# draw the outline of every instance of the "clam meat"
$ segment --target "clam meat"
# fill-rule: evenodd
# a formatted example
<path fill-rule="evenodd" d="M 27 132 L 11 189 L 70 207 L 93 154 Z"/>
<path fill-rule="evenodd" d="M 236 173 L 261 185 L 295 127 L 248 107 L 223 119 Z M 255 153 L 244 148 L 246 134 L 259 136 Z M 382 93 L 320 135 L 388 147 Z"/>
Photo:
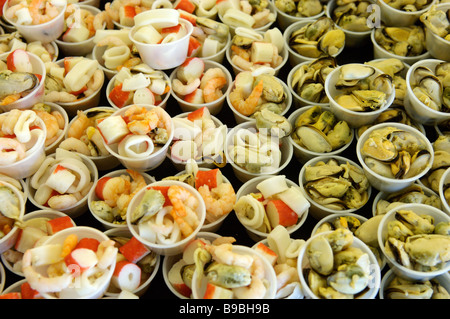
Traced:
<path fill-rule="evenodd" d="M 21 72 L 13 72 L 9 70 L 0 71 L 0 99 L 4 99 L 9 96 L 19 95 L 19 98 L 23 97 L 33 90 L 39 83 L 37 76 L 31 73 Z"/>

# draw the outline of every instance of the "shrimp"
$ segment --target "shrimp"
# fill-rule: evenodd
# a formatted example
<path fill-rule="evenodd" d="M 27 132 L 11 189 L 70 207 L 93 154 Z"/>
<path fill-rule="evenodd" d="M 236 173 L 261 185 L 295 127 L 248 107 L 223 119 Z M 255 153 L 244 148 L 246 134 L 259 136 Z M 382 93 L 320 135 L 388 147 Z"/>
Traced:
<path fill-rule="evenodd" d="M 50 91 L 45 93 L 45 101 L 47 102 L 60 103 L 68 103 L 73 102 L 77 100 L 77 96 L 68 92 L 62 91 L 61 92 L 55 91 Z"/>
<path fill-rule="evenodd" d="M 207 70 L 206 70 L 202 76 L 201 78 L 200 85 L 200 89 L 202 89 L 203 90 L 208 83 L 213 79 L 219 77 L 227 78 L 226 77 L 226 75 L 222 69 L 218 68 L 211 68 Z"/>
<path fill-rule="evenodd" d="M 50 208 L 57 210 L 63 210 L 67 208 L 71 207 L 78 203 L 78 201 L 77 197 L 72 194 L 65 194 L 63 195 L 56 195 L 49 198 L 47 203 Z"/>
<path fill-rule="evenodd" d="M 109 2 L 107 3 L 106 3 L 104 8 L 106 13 L 112 21 L 119 21 L 120 17 L 119 16 L 119 10 L 116 5 L 112 4 Z"/>
<path fill-rule="evenodd" d="M 226 85 L 227 81 L 225 77 L 218 77 L 211 79 L 205 86 L 203 90 L 203 96 L 205 103 L 213 102 L 214 101 L 218 99 L 222 96 L 223 96 L 223 92 L 220 90 Z"/>
<path fill-rule="evenodd" d="M 248 269 L 252 266 L 254 259 L 252 256 L 248 255 L 239 254 L 232 251 L 233 245 L 228 243 L 223 243 L 225 244 L 207 246 L 207 250 L 211 253 L 214 259 L 219 263 L 235 266 L 240 266 Z"/>
<path fill-rule="evenodd" d="M 70 234 L 64 239 L 62 247 L 61 256 L 63 258 L 64 258 L 69 255 L 76 246 L 78 242 L 78 238 L 76 234 Z"/>
<path fill-rule="evenodd" d="M 46 140 L 49 140 L 56 136 L 59 131 L 60 131 L 60 127 L 58 123 L 58 120 L 53 115 L 46 111 L 38 110 L 34 110 L 34 111 L 38 116 L 38 117 L 42 119 L 46 127 L 46 133 L 47 131 Z"/>
<path fill-rule="evenodd" d="M 144 118 L 140 119 L 133 120 L 127 124 L 128 128 L 132 133 L 140 135 L 145 135 L 147 134 L 157 126 L 159 120 L 158 115 L 154 112 L 150 111 L 146 111 Z"/>
<path fill-rule="evenodd" d="M 54 116 L 57 121 L 58 125 L 60 129 L 64 129 L 66 122 L 63 115 L 60 112 L 55 110 L 56 111 L 51 111 L 50 114 Z"/>
<path fill-rule="evenodd" d="M 130 193 L 128 194 L 121 194 L 117 200 L 116 203 L 118 209 L 126 213 L 127 208 L 131 200 L 137 192 L 146 186 L 147 184 L 143 176 L 139 172 L 129 169 L 127 169 L 128 174 L 132 177 L 132 180 L 130 186 Z"/>
<path fill-rule="evenodd" d="M 232 51 L 235 55 L 240 57 L 246 61 L 250 61 L 250 53 L 246 50 L 236 45 L 232 45 L 231 48 Z"/>
<path fill-rule="evenodd" d="M 24 145 L 16 140 L 11 138 L 0 138 L 0 165 L 6 165 L 11 164 L 22 159 L 26 157 L 26 151 Z"/>
<path fill-rule="evenodd" d="M 21 9 L 26 7 L 26 2 L 21 2 L 19 3 L 9 7 L 6 11 L 5 13 L 5 17 L 10 20 L 13 20 L 15 15 L 16 15 L 16 12 Z"/>
<path fill-rule="evenodd" d="M 262 299 L 266 293 L 267 289 L 262 279 L 257 277 L 252 277 L 252 280 L 250 284 L 251 285 L 235 288 L 232 289 L 235 295 L 238 299 Z"/>
<path fill-rule="evenodd" d="M 114 263 L 116 260 L 118 250 L 119 249 L 115 247 L 115 241 L 114 241 L 110 239 L 109 240 L 105 240 L 100 243 L 97 249 L 97 250 L 96 254 L 98 259 L 97 266 L 97 267 L 101 269 L 105 269 Z"/>
<path fill-rule="evenodd" d="M 73 151 L 88 156 L 92 155 L 89 149 L 89 148 L 85 143 L 78 139 L 73 137 L 69 137 L 62 141 L 59 146 L 61 148 L 69 151 Z"/>
<path fill-rule="evenodd" d="M 95 15 L 92 24 L 94 30 L 98 30 L 102 29 L 104 24 L 106 24 L 106 28 L 109 29 L 113 29 L 114 27 L 114 25 L 110 15 L 108 15 L 106 11 L 101 11 L 101 12 Z"/>
<path fill-rule="evenodd" d="M 78 109 L 77 114 L 77 118 L 73 121 L 68 129 L 67 134 L 68 138 L 73 137 L 77 139 L 80 139 L 82 135 L 83 135 L 85 131 L 91 124 L 90 120 L 84 112 Z"/>
<path fill-rule="evenodd" d="M 198 206 L 199 203 L 197 198 L 188 190 L 180 186 L 176 185 L 171 185 L 168 190 L 168 196 L 173 206 L 171 213 L 172 216 L 179 226 L 181 231 L 185 237 L 189 236 L 193 231 L 192 227 L 185 219 L 188 215 L 188 209 L 195 210 Z"/>
<path fill-rule="evenodd" d="M 244 94 L 243 88 L 237 87 L 230 93 L 229 98 L 230 96 L 230 101 L 233 106 L 237 111 L 245 116 L 248 116 L 254 113 L 257 105 L 262 94 L 263 86 L 263 80 L 261 80 L 254 88 L 248 98 L 244 99 Z"/>
<path fill-rule="evenodd" d="M 1 101 L 1 105 L 7 105 L 12 103 L 15 102 L 21 98 L 21 96 L 18 92 L 17 94 L 12 94 L 7 96 Z"/>
<path fill-rule="evenodd" d="M 288 265 L 286 264 L 280 264 L 273 267 L 276 273 L 277 283 L 277 290 L 278 290 L 290 283 L 299 281 L 298 272 L 296 268 Z"/>
<path fill-rule="evenodd" d="M 93 94 L 102 87 L 104 80 L 104 74 L 102 70 L 98 69 L 94 72 L 94 73 L 91 78 L 86 84 L 87 88 L 84 92 L 85 97 L 90 96 Z"/>
<path fill-rule="evenodd" d="M 182 96 L 187 95 L 193 92 L 200 86 L 200 82 L 201 82 L 199 78 L 197 78 L 186 84 L 182 84 L 184 83 L 178 79 L 174 79 L 172 82 L 172 88 L 174 92 Z"/>
<path fill-rule="evenodd" d="M 236 199 L 236 195 L 232 185 L 229 183 L 223 183 L 214 188 L 210 189 L 208 185 L 203 185 L 197 189 L 204 200 L 206 208 L 207 216 L 208 221 L 211 222 L 222 216 L 227 214 L 231 212 L 235 203 Z"/>
<path fill-rule="evenodd" d="M 111 207 L 115 207 L 117 205 L 117 201 L 121 194 L 130 192 L 131 186 L 130 181 L 120 176 L 116 176 L 109 179 L 105 184 L 103 190 L 103 196 L 105 203 Z"/>
<path fill-rule="evenodd" d="M 55 18 L 59 13 L 58 9 L 49 2 L 46 2 L 46 0 L 32 0 L 29 6 L 29 8 L 30 14 L 32 18 L 33 24 L 40 24 L 45 23 Z M 41 9 L 43 5 L 45 1 L 45 14 L 41 14 Z"/>
<path fill-rule="evenodd" d="M 129 69 L 137 65 L 141 64 L 142 60 L 138 57 L 135 57 L 128 59 L 123 65 L 118 67 L 118 70 L 119 72 L 122 67 L 125 67 Z"/>
<path fill-rule="evenodd" d="M 68 273 L 65 273 L 60 276 L 52 277 L 46 277 L 39 273 L 33 268 L 32 263 L 32 249 L 25 250 L 22 260 L 22 271 L 27 281 L 33 289 L 37 290 L 41 293 L 58 292 L 68 287 L 72 282 L 72 275 Z"/>

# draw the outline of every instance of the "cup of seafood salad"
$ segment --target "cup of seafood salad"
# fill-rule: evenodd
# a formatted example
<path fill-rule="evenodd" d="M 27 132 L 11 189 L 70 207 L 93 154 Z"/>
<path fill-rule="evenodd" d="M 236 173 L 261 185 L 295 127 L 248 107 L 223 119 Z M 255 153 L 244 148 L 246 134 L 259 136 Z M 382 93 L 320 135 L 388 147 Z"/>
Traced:
<path fill-rule="evenodd" d="M 0 140 L 1 153 L 0 160 L 0 172 L 11 177 L 18 179 L 25 178 L 35 173 L 45 158 L 45 149 L 44 145 L 46 137 L 46 128 L 42 119 L 32 110 L 22 110 L 14 109 L 0 115 L 0 119 L 2 136 Z"/>
<path fill-rule="evenodd" d="M 171 117 L 165 110 L 158 106 L 150 106 L 133 104 L 119 110 L 99 123 L 97 127 L 103 138 L 106 149 L 122 163 L 127 168 L 139 171 L 148 171 L 156 168 L 164 161 L 170 144 L 174 135 L 174 126 Z"/>
<path fill-rule="evenodd" d="M 184 182 L 167 180 L 152 183 L 138 192 L 132 199 L 128 206 L 126 218 L 128 227 L 133 235 L 135 237 L 146 246 L 158 254 L 168 256 L 175 255 L 181 253 L 186 246 L 196 235 L 200 230 L 204 223 L 206 214 L 205 204 L 203 198 L 197 190 Z"/>
<path fill-rule="evenodd" d="M 155 69 L 170 69 L 181 65 L 187 57 L 190 37 L 193 31 L 193 25 L 188 21 L 181 18 L 178 10 L 172 9 L 160 9 L 156 10 L 149 10 L 139 14 L 134 17 L 135 24 L 129 34 L 130 39 L 135 45 L 144 63 Z"/>
<path fill-rule="evenodd" d="M 25 38 L 28 42 L 39 41 L 46 43 L 56 40 L 64 31 L 64 15 L 67 4 L 67 0 L 27 0 L 25 1 L 16 0 L 12 1 L 7 1 L 3 8 L 3 17 L 19 31 Z"/>
<path fill-rule="evenodd" d="M 5 112 L 14 109 L 22 109 L 27 108 L 39 102 L 42 102 L 44 97 L 44 86 L 46 75 L 44 62 L 37 56 L 22 49 L 16 49 L 14 51 L 0 55 L 0 83 L 1 87 L 0 96 L 0 109 Z"/>
<path fill-rule="evenodd" d="M 0 205 L 1 211 L 0 215 L 1 219 L 0 230 L 0 253 L 3 253 L 13 247 L 19 234 L 19 228 L 15 223 L 21 221 L 25 212 L 25 202 L 23 197 L 19 190 L 10 184 L 2 181 L 0 184 L 0 199 L 1 197 Z"/>

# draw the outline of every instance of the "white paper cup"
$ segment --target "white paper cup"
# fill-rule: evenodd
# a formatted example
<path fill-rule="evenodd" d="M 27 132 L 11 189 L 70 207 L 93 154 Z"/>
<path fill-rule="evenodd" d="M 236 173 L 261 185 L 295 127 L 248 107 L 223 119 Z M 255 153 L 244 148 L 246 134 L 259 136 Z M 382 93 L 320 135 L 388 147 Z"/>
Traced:
<path fill-rule="evenodd" d="M 185 183 L 177 181 L 171 181 L 159 181 L 148 185 L 147 188 L 141 189 L 132 199 L 127 210 L 127 225 L 133 236 L 154 252 L 160 255 L 168 256 L 180 254 L 188 243 L 195 237 L 202 227 L 204 223 L 206 212 L 205 204 L 201 196 L 196 189 Z M 142 199 L 145 192 L 149 187 L 156 186 L 170 186 L 173 185 L 178 185 L 188 190 L 198 200 L 199 204 L 195 212 L 198 216 L 199 224 L 190 235 L 172 244 L 161 244 L 152 242 L 142 237 L 139 233 L 138 226 L 135 224 L 131 223 L 131 214 Z"/>
<path fill-rule="evenodd" d="M 55 41 L 62 53 L 66 56 L 84 56 L 92 52 L 95 45 L 93 41 L 94 37 L 88 39 L 80 42 L 66 42 L 61 39 L 55 39 Z M 84 1 L 76 5 L 81 9 L 86 10 L 95 15 L 101 12 L 99 8 L 92 5 L 86 5 Z"/>
<path fill-rule="evenodd" d="M 343 107 L 336 102 L 335 98 L 340 92 L 335 86 L 336 83 L 339 77 L 341 66 L 339 66 L 332 71 L 326 78 L 324 86 L 326 94 L 328 97 L 331 110 L 338 118 L 338 119 L 346 121 L 351 127 L 357 128 L 365 125 L 372 124 L 379 115 L 384 111 L 393 103 L 395 96 L 395 90 L 393 84 L 391 84 L 392 88 L 391 93 L 386 96 L 386 101 L 384 105 L 376 110 L 372 111 L 360 112 L 350 110 Z M 376 74 L 382 74 L 382 71 L 376 69 Z M 354 65 L 356 66 L 359 64 L 355 63 Z"/>
<path fill-rule="evenodd" d="M 373 47 L 373 51 L 374 59 L 389 58 L 396 58 L 409 65 L 411 65 L 417 62 L 422 60 L 431 58 L 431 55 L 429 51 L 427 51 L 419 55 L 415 56 L 402 56 L 394 54 L 386 50 L 381 46 L 378 43 L 375 38 L 375 33 L 376 29 L 373 29 L 371 33 L 370 32 L 370 37 Z"/>
<path fill-rule="evenodd" d="M 18 24 L 13 21 L 8 20 L 5 15 L 5 13 L 9 7 L 7 3 L 3 7 L 3 16 L 7 22 L 14 26 L 26 40 L 27 42 L 40 41 L 43 43 L 51 42 L 57 39 L 63 33 L 64 27 L 64 16 L 67 5 L 67 3 L 61 8 L 57 9 L 61 10 L 57 16 L 53 19 L 45 23 L 40 24 L 36 25 L 26 25 Z"/>
<path fill-rule="evenodd" d="M 381 19 L 385 25 L 390 26 L 409 26 L 414 24 L 424 12 L 426 12 L 431 6 L 437 2 L 437 0 L 433 0 L 431 3 L 421 10 L 409 12 L 403 10 L 399 10 L 392 7 L 382 0 L 377 0 L 375 1 L 379 8 L 381 15 Z"/>
<path fill-rule="evenodd" d="M 450 61 L 450 41 L 446 40 L 430 30 L 429 28 L 425 27 L 425 36 L 426 46 L 431 57 L 442 60 Z M 450 7 L 450 3 L 443 2 L 436 4 L 436 10 L 440 10 L 446 12 Z"/>
<path fill-rule="evenodd" d="M 144 63 L 157 70 L 162 70 L 171 69 L 180 65 L 184 62 L 187 56 L 190 35 L 192 34 L 193 28 L 191 23 L 184 19 L 180 18 L 179 22 L 186 26 L 187 34 L 181 38 L 175 41 L 162 44 L 148 44 L 136 41 L 133 37 L 137 30 L 136 26 L 132 27 L 129 36 L 136 47 Z"/>
<path fill-rule="evenodd" d="M 100 200 L 96 194 L 95 190 L 97 185 L 98 180 L 94 184 L 90 191 L 88 195 L 88 201 L 87 199 L 89 210 L 90 212 L 97 221 L 99 221 L 105 230 L 116 229 L 127 229 L 127 223 L 120 224 L 109 222 L 99 216 L 95 214 L 92 208 L 92 202 Z M 130 176 L 131 181 L 133 179 L 129 174 L 126 169 L 118 169 L 120 170 L 115 170 L 105 174 L 98 179 L 100 179 L 104 177 L 116 177 L 121 175 L 125 175 Z M 155 178 L 151 176 L 146 173 L 140 173 L 144 178 L 147 184 L 151 183 L 156 182 Z"/>
<path fill-rule="evenodd" d="M 72 218 L 78 217 L 88 211 L 88 205 L 87 201 L 88 197 L 87 193 L 82 199 L 78 201 L 75 205 L 59 210 L 60 211 L 66 214 Z M 91 181 L 95 184 L 98 179 L 98 172 L 97 168 L 91 159 L 86 156 L 82 154 L 77 154 L 89 170 L 91 175 Z M 36 191 L 31 185 L 31 181 L 32 175 L 26 179 L 26 183 L 28 188 L 28 198 L 32 204 L 36 207 L 40 209 L 45 210 L 49 209 L 49 207 L 42 205 L 38 204 L 34 198 Z M 54 153 L 48 156 L 50 157 L 54 157 Z"/>
<path fill-rule="evenodd" d="M 315 20 L 319 18 L 324 15 L 326 11 L 324 6 L 322 11 L 318 14 L 313 16 L 307 17 L 297 17 L 293 15 L 286 13 L 281 10 L 275 5 L 275 7 L 277 14 L 277 22 L 280 27 L 282 31 L 286 30 L 290 25 L 299 21 L 301 21 L 305 19 L 311 19 Z"/>
<path fill-rule="evenodd" d="M 395 213 L 399 210 L 413 211 L 415 213 L 420 215 L 424 214 L 432 216 L 434 219 L 434 225 L 436 225 L 440 222 L 450 222 L 450 216 L 446 214 L 442 211 L 434 207 L 422 204 L 404 204 L 393 209 L 385 214 L 378 227 L 378 239 L 379 245 L 391 269 L 399 276 L 407 279 L 420 280 L 428 280 L 448 272 L 450 269 L 450 262 L 447 262 L 441 269 L 427 272 L 410 269 L 400 264 L 386 252 L 385 245 L 387 238 L 387 228 L 389 222 L 395 220 Z"/>
<path fill-rule="evenodd" d="M 162 266 L 163 279 L 167 287 L 174 295 L 180 299 L 190 299 L 185 296 L 175 289 L 169 280 L 168 273 L 175 263 L 182 259 L 182 253 L 177 255 L 169 256 L 164 256 Z M 196 239 L 204 239 L 211 242 L 220 237 L 220 235 L 212 232 L 199 232 L 196 237 Z"/>
<path fill-rule="evenodd" d="M 262 299 L 274 299 L 277 290 L 276 283 L 276 275 L 274 270 L 272 266 L 265 257 L 255 250 L 249 247 L 240 245 L 233 245 L 232 250 L 233 253 L 244 255 L 256 256 L 260 258 L 263 264 L 264 270 L 264 279 L 268 281 L 268 286 L 265 294 Z M 206 289 L 207 279 L 204 275 L 202 279 L 199 278 L 199 274 L 195 271 L 192 278 L 192 293 L 193 299 L 203 299 L 204 294 Z"/>
<path fill-rule="evenodd" d="M 25 222 L 36 218 L 46 218 L 50 220 L 61 217 L 67 216 L 66 214 L 61 212 L 49 209 L 45 210 L 36 210 L 31 212 L 27 212 L 23 217 L 23 221 Z M 14 265 L 9 262 L 2 253 L 1 258 L 1 260 L 7 269 L 13 273 L 18 276 L 24 277 L 24 275 L 21 269 L 14 268 Z M 71 219 L 72 221 L 73 226 L 76 226 L 75 222 Z"/>
<path fill-rule="evenodd" d="M 327 162 L 332 159 L 337 161 L 340 164 L 344 164 L 348 163 L 354 166 L 363 172 L 363 169 L 356 163 L 344 157 L 335 155 L 324 155 L 315 157 L 306 162 L 301 169 L 299 175 L 299 183 L 300 189 L 303 193 L 306 198 L 311 204 L 310 209 L 310 215 L 319 220 L 330 215 L 333 215 L 345 213 L 354 213 L 359 210 L 366 205 L 371 196 L 372 188 L 369 184 L 367 191 L 367 202 L 362 205 L 361 207 L 357 208 L 342 210 L 337 210 L 331 209 L 320 204 L 313 200 L 305 190 L 304 186 L 306 182 L 304 174 L 307 166 L 313 166 L 320 161 Z"/>
<path fill-rule="evenodd" d="M 0 254 L 13 247 L 16 241 L 19 234 L 19 227 L 15 224 L 10 231 L 4 236 L 0 240 Z M 25 202 L 22 195 L 17 188 L 6 182 L 1 182 L 2 185 L 8 187 L 14 194 L 14 195 L 18 197 L 19 203 L 19 215 L 18 220 L 22 220 L 24 216 L 25 212 Z M 2 205 L 0 202 L 0 209 Z"/>
<path fill-rule="evenodd" d="M 292 144 L 294 157 L 301 163 L 306 163 L 306 162 L 319 156 L 332 156 L 339 155 L 345 151 L 352 143 L 354 139 L 355 134 L 354 129 L 350 128 L 351 130 L 351 137 L 350 142 L 341 147 L 340 148 L 327 153 L 320 153 L 311 151 L 295 142 L 291 135 L 287 136 L 288 141 Z M 310 109 L 314 105 L 305 106 L 300 108 L 296 110 L 289 116 L 288 120 L 294 129 L 295 123 L 298 117 L 303 113 Z M 320 106 L 323 111 L 327 110 L 330 111 L 330 106 Z"/>
<path fill-rule="evenodd" d="M 236 194 L 236 202 L 242 197 L 251 193 L 258 193 L 259 191 L 256 187 L 259 183 L 264 181 L 270 177 L 266 176 L 259 176 L 251 179 L 244 183 L 238 190 Z M 239 215 L 235 212 L 236 217 L 244 228 L 251 239 L 256 242 L 260 241 L 267 238 L 269 234 L 250 227 L 242 223 Z M 287 227 L 285 227 L 290 235 L 297 231 L 305 222 L 308 216 L 309 210 L 307 209 L 298 219 L 297 224 Z M 292 181 L 286 178 L 286 182 L 289 187 L 295 187 L 299 188 L 299 186 Z"/>
<path fill-rule="evenodd" d="M 380 287 L 381 277 L 381 272 L 376 258 L 368 246 L 361 241 L 361 240 L 354 236 L 353 241 L 351 247 L 360 248 L 363 252 L 368 254 L 370 262 L 370 268 L 369 283 L 364 293 L 360 295 L 358 295 L 358 299 L 375 299 L 378 293 Z M 306 254 L 306 251 L 312 240 L 321 236 L 327 235 L 332 232 L 323 232 L 310 237 L 302 247 L 299 254 L 298 259 L 297 267 L 298 273 L 300 280 L 301 285 L 306 299 L 320 299 L 320 297 L 314 294 L 309 286 L 304 274 L 304 270 L 310 268 L 309 261 Z"/>
<path fill-rule="evenodd" d="M 414 119 L 418 122 L 424 125 L 438 125 L 446 121 L 450 120 L 450 112 L 445 112 L 434 110 L 422 103 L 416 96 L 413 92 L 413 88 L 416 84 L 414 77 L 414 71 L 419 67 L 423 66 L 427 67 L 434 72 L 435 67 L 440 63 L 445 61 L 434 59 L 424 59 L 426 60 L 419 61 L 413 64 L 408 71 L 406 78 L 407 91 L 406 94 L 404 104 L 405 109 L 409 116 Z"/>
<path fill-rule="evenodd" d="M 441 200 L 443 208 L 443 212 L 444 210 L 450 217 L 450 199 L 447 200 L 444 195 L 444 186 L 447 185 L 447 188 L 450 183 L 450 168 L 448 168 L 442 176 L 440 180 L 439 187 L 439 196 Z"/>
<path fill-rule="evenodd" d="M 250 121 L 251 122 L 255 122 L 257 121 L 253 117 L 247 116 L 244 115 L 237 110 L 232 104 L 230 100 L 230 93 L 234 90 L 235 86 L 235 81 L 233 81 L 231 87 L 226 96 L 226 100 L 229 107 L 232 110 L 234 117 L 236 123 L 239 124 Z M 285 106 L 283 110 L 280 114 L 280 115 L 285 116 L 288 112 L 290 109 L 292 105 L 292 96 L 289 91 L 287 84 L 280 79 L 276 77 L 274 78 L 282 85 L 285 95 L 285 100 L 284 102 Z"/>
<path fill-rule="evenodd" d="M 287 27 L 283 34 L 285 45 L 287 48 L 289 56 L 288 60 L 291 67 L 294 67 L 301 63 L 306 62 L 310 62 L 315 60 L 318 58 L 313 58 L 301 55 L 291 48 L 289 44 L 289 40 L 291 35 L 294 31 L 298 30 L 303 27 L 310 23 L 314 22 L 315 20 L 308 19 L 304 19 L 304 20 L 296 22 Z M 336 57 L 341 54 L 345 47 L 345 44 L 337 53 L 331 56 Z"/>
<path fill-rule="evenodd" d="M 73 234 L 77 235 L 79 241 L 84 238 L 92 238 L 96 239 L 101 242 L 110 239 L 107 235 L 100 231 L 92 227 L 84 226 L 76 226 L 58 232 L 45 241 L 42 245 L 62 244 L 68 235 Z M 77 297 L 71 297 L 74 299 L 98 299 L 102 297 L 105 293 L 108 287 L 115 268 L 115 263 L 114 263 L 105 270 L 102 280 L 98 285 L 96 290 L 89 292 L 88 294 Z M 53 293 L 41 293 L 45 299 L 60 299 Z M 35 269 L 37 271 L 42 274 L 46 274 L 46 268 L 48 267 L 43 267 L 44 269 L 39 268 Z M 73 291 L 73 295 L 76 296 L 77 292 Z M 72 286 L 66 289 L 71 290 Z"/>
<path fill-rule="evenodd" d="M 108 151 L 115 157 L 119 160 L 121 164 L 127 168 L 139 171 L 147 171 L 155 169 L 165 160 L 168 150 L 169 146 L 172 142 L 174 131 L 174 127 L 172 122 L 171 125 L 168 141 L 158 150 L 153 153 L 148 157 L 144 158 L 135 158 L 119 155 L 118 150 L 118 143 L 107 145 L 109 144 L 104 144 Z M 131 105 L 118 110 L 112 115 L 121 115 L 125 113 L 132 105 Z M 149 110 L 155 107 L 151 105 L 139 105 L 144 107 Z"/>
<path fill-rule="evenodd" d="M 44 98 L 44 89 L 46 74 L 46 69 L 43 61 L 38 57 L 32 53 L 27 52 L 31 63 L 34 74 L 39 74 L 41 78 L 38 85 L 29 93 L 25 96 L 12 103 L 5 105 L 1 106 L 0 109 L 1 111 L 5 112 L 9 111 L 13 109 L 24 109 L 28 108 L 36 103 L 43 102 Z M 0 54 L 0 60 L 6 62 L 7 57 L 11 52 Z"/>
<path fill-rule="evenodd" d="M 223 95 L 218 99 L 214 101 L 208 103 L 198 104 L 190 103 L 185 101 L 173 91 L 173 87 L 170 91 L 170 94 L 176 101 L 180 107 L 183 112 L 191 112 L 196 110 L 204 106 L 208 108 L 209 112 L 213 115 L 217 115 L 222 109 L 226 99 L 226 97 L 231 89 L 232 77 L 228 69 L 221 64 L 213 61 L 206 60 L 204 61 L 205 67 L 204 72 L 209 69 L 214 68 L 220 68 L 225 74 L 227 81 L 225 85 L 222 89 Z M 177 72 L 179 68 L 175 68 L 170 74 L 169 81 L 172 88 L 172 83 L 176 76 Z"/>
<path fill-rule="evenodd" d="M 35 173 L 43 161 L 45 157 L 45 147 L 44 147 L 46 132 L 46 128 L 44 122 L 38 117 L 36 117 L 36 122 L 38 126 L 42 129 L 43 133 L 32 147 L 27 151 L 28 153 L 26 157 L 20 160 L 10 164 L 6 165 L 0 165 L 0 173 L 4 174 L 16 179 L 22 179 L 30 176 Z"/>
<path fill-rule="evenodd" d="M 150 287 L 151 283 L 155 277 L 158 272 L 160 266 L 161 260 L 161 255 L 155 255 L 156 262 L 153 270 L 149 276 L 145 281 L 140 283 L 139 287 L 134 290 L 130 292 L 137 296 L 141 297 L 147 292 Z M 132 238 L 131 232 L 127 229 L 122 229 L 117 228 L 113 229 L 105 230 L 104 234 L 111 238 L 116 236 L 128 238 Z M 105 292 L 105 296 L 110 297 L 117 298 L 121 292 L 112 292 L 113 290 L 109 287 Z"/>
<path fill-rule="evenodd" d="M 356 154 L 359 162 L 372 186 L 380 191 L 387 192 L 394 192 L 405 188 L 413 184 L 417 180 L 418 180 L 429 171 L 434 159 L 434 152 L 431 144 L 427 138 L 418 130 L 408 125 L 397 123 L 382 123 L 380 124 L 374 125 L 368 129 L 359 137 L 356 148 Z M 419 138 L 425 143 L 431 156 L 429 162 L 421 173 L 418 174 L 409 178 L 401 179 L 388 178 L 376 173 L 367 166 L 361 153 L 361 149 L 363 145 L 373 131 L 384 127 L 393 127 L 401 129 L 407 132 L 415 134 Z"/>
<path fill-rule="evenodd" d="M 292 158 L 293 154 L 293 148 L 286 138 L 280 140 L 281 144 L 280 148 L 281 152 L 281 157 L 280 166 L 276 169 L 270 172 L 261 174 L 262 173 L 252 173 L 237 165 L 234 161 L 229 154 L 228 148 L 234 145 L 233 138 L 237 131 L 243 129 L 248 129 L 252 131 L 252 132 L 256 132 L 256 128 L 255 123 L 251 122 L 245 122 L 235 126 L 234 128 L 229 131 L 226 138 L 225 151 L 227 162 L 231 164 L 233 171 L 235 175 L 240 181 L 244 183 L 252 178 L 264 175 L 278 175 L 289 163 Z"/>

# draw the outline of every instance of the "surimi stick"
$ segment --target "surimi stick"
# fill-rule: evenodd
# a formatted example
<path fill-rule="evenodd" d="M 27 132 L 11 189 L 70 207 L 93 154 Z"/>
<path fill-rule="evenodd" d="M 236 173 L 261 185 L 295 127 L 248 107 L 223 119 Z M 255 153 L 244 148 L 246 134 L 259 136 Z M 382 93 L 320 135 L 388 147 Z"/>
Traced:
<path fill-rule="evenodd" d="M 143 244 L 133 236 L 132 238 L 119 248 L 119 251 L 129 262 L 136 263 L 144 257 L 150 253 L 150 250 Z"/>
<path fill-rule="evenodd" d="M 288 189 L 289 188 L 286 182 L 286 176 L 284 175 L 278 175 L 276 176 L 270 177 L 261 182 L 257 184 L 256 188 L 261 192 L 264 197 L 265 198 L 269 198 L 274 195 L 278 193 L 280 193 Z"/>

